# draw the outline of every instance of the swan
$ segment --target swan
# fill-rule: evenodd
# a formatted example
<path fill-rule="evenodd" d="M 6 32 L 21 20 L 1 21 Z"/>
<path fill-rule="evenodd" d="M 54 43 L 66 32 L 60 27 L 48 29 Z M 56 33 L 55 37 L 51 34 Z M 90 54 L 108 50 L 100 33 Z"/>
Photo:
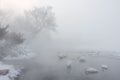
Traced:
<path fill-rule="evenodd" d="M 98 72 L 98 70 L 94 68 L 90 67 L 85 69 L 85 74 L 88 74 L 86 75 L 91 74 L 97 74 Z"/>
<path fill-rule="evenodd" d="M 108 70 L 108 66 L 106 65 L 101 65 L 101 67 L 103 71 Z"/>

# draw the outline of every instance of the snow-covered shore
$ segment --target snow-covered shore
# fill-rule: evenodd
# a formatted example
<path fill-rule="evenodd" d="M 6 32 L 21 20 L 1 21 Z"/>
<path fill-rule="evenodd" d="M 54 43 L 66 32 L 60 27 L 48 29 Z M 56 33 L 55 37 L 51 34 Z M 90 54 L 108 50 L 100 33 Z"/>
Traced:
<path fill-rule="evenodd" d="M 21 70 L 20 69 L 16 69 L 13 65 L 8 65 L 1 62 L 0 63 L 0 70 L 9 70 L 9 72 L 5 75 L 0 75 L 0 80 L 15 80 L 16 76 L 17 78 L 19 74 L 20 76 Z"/>
<path fill-rule="evenodd" d="M 20 64 L 18 63 L 20 62 L 23 60 L 28 60 L 34 57 L 35 55 L 35 54 L 31 49 L 24 45 L 20 46 L 19 48 L 15 48 L 17 49 L 12 51 L 14 55 L 14 52 L 15 54 L 18 53 L 17 55 L 13 56 L 13 55 L 9 55 L 4 58 L 2 63 L 1 61 L 0 64 L 0 70 L 9 70 L 9 72 L 7 75 L 3 75 L 1 76 L 0 74 L 0 80 L 16 80 L 16 78 L 18 78 L 21 74 L 22 76 L 21 72 L 22 74 L 22 70 L 24 66 Z M 19 64 L 14 64 L 14 62 L 16 62 Z"/>

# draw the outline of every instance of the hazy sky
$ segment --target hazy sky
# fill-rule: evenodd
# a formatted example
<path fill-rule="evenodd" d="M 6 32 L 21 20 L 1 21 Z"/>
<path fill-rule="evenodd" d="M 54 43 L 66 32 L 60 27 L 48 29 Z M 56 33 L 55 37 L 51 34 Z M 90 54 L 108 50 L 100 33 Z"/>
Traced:
<path fill-rule="evenodd" d="M 46 4 L 49 4 L 53 6 L 57 16 L 57 19 L 60 30 L 61 36 L 65 38 L 64 39 L 68 38 L 68 42 L 72 43 L 71 42 L 71 41 L 73 42 L 75 47 L 81 47 L 97 49 L 114 50 L 119 50 L 120 48 L 120 37 L 119 39 L 120 30 L 119 32 L 120 26 L 120 5 L 119 7 L 120 1 L 118 0 L 46 0 L 49 2 Z"/>
<path fill-rule="evenodd" d="M 120 2 L 119 0 L 0 0 L 3 2 L 1 3 L 0 4 L 1 8 L 9 9 L 9 8 L 19 12 L 20 11 L 21 11 L 24 9 L 28 9 L 36 5 L 38 6 L 49 5 L 53 6 L 53 9 L 56 14 L 57 21 L 59 34 L 58 38 L 63 38 L 67 40 L 70 42 L 72 41 L 75 46 L 76 47 L 80 47 L 91 48 L 95 49 L 95 48 L 99 49 L 118 50 L 120 51 L 120 37 L 119 39 L 120 30 L 119 32 L 120 26 L 120 4 L 119 6 Z"/>

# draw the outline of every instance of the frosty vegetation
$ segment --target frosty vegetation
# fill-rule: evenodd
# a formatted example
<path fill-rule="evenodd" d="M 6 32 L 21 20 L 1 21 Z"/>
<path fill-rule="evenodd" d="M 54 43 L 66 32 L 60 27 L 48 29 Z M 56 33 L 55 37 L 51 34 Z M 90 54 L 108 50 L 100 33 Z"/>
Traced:
<path fill-rule="evenodd" d="M 26 19 L 27 20 L 29 24 L 31 29 L 35 31 L 32 32 L 36 33 L 35 32 L 37 33 L 44 29 L 55 30 L 56 30 L 55 16 L 53 12 L 52 11 L 52 7 L 47 7 L 37 8 L 37 7 L 33 9 L 28 11 L 25 11 L 25 15 Z"/>
<path fill-rule="evenodd" d="M 0 55 L 1 59 L 2 59 L 8 55 L 12 55 L 13 54 L 9 54 L 11 50 L 15 48 L 17 46 L 23 43 L 25 40 L 22 35 L 23 34 L 13 32 L 9 32 L 8 29 L 9 26 L 2 27 L 4 26 L 0 25 L 0 53 L 1 51 Z"/>
<path fill-rule="evenodd" d="M 24 15 L 20 16 L 18 16 L 14 17 L 14 20 L 13 18 L 11 22 L 8 18 L 9 17 L 11 19 L 8 15 L 9 14 L 1 10 L 0 11 L 0 45 L 1 43 L 0 48 L 0 53 L 1 51 L 0 55 L 1 59 L 8 55 L 12 55 L 12 53 L 10 53 L 11 50 L 16 48 L 18 46 L 22 44 L 24 44 L 25 41 L 30 39 L 34 39 L 36 35 L 38 35 L 42 30 L 47 29 L 45 30 L 50 30 L 55 31 L 56 29 L 55 16 L 53 12 L 52 11 L 52 7 L 42 7 L 38 8 L 36 7 L 32 9 L 24 12 Z M 7 19 L 9 20 L 8 23 L 4 23 L 5 19 L 6 21 Z M 4 14 L 5 13 L 7 14 Z"/>
<path fill-rule="evenodd" d="M 41 8 L 35 7 L 35 8 L 25 11 L 24 10 L 24 14 L 20 16 L 17 16 L 15 20 L 12 22 L 15 22 L 11 24 L 15 26 L 15 29 L 11 29 L 14 30 L 19 30 L 17 31 L 21 30 L 24 34 L 24 35 L 26 38 L 32 40 L 30 39 L 35 38 L 38 34 L 42 34 L 39 32 L 43 32 L 41 31 L 46 30 L 47 32 L 52 31 L 56 31 L 56 25 L 57 27 L 56 22 L 55 15 L 53 11 L 52 12 L 52 7 L 39 7 Z"/>
<path fill-rule="evenodd" d="M 32 57 L 28 54 L 34 53 L 35 55 L 35 53 L 30 51 L 33 51 L 29 49 L 31 49 L 29 44 L 33 41 L 32 40 L 36 38 L 39 33 L 40 35 L 42 31 L 45 30 L 49 32 L 50 31 L 56 31 L 56 25 L 54 12 L 52 11 L 52 7 L 36 7 L 32 9 L 24 11 L 25 12 L 21 15 L 13 15 L 9 13 L 11 12 L 7 12 L 3 10 L 0 10 L 0 60 L 3 61 L 5 60 L 6 63 L 12 60 L 10 59 L 13 59 L 13 61 L 17 60 L 18 62 L 19 63 L 21 61 L 20 59 L 28 58 L 25 56 Z M 7 78 L 7 74 L 9 74 L 9 71 L 6 75 L 6 77 L 0 77 L 0 79 L 9 80 L 14 80 L 14 76 L 9 78 L 8 76 Z M 18 67 L 15 64 L 13 65 L 16 67 Z M 24 67 L 26 65 L 20 65 Z M 4 70 L 0 70 L 0 72 L 2 71 L 6 71 Z M 11 71 L 11 67 L 9 70 Z M 16 74 L 15 79 L 17 76 Z M 11 62 L 12 64 L 14 63 L 12 62 Z M 22 58 L 17 58 L 20 57 Z M 25 63 L 24 61 L 23 63 Z M 19 72 L 18 74 L 20 74 Z"/>

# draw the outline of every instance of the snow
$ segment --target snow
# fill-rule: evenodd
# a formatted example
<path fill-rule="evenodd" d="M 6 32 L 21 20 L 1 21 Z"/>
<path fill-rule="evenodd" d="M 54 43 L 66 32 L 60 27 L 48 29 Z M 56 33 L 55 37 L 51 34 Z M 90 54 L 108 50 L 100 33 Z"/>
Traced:
<path fill-rule="evenodd" d="M 2 75 L 0 76 L 0 80 L 14 80 L 14 78 L 15 78 L 20 74 L 21 70 L 19 69 L 15 69 L 14 66 L 5 64 L 4 65 L 1 61 L 0 64 L 0 70 L 3 70 L 8 69 L 9 71 L 10 72 L 6 75 Z"/>
<path fill-rule="evenodd" d="M 34 56 L 36 56 L 32 53 L 28 53 L 30 54 L 23 54 L 16 57 L 12 56 L 8 56 L 3 59 L 5 60 L 12 60 L 25 59 L 29 59 L 33 57 Z"/>
<path fill-rule="evenodd" d="M 14 49 L 13 48 L 12 53 L 17 54 L 17 55 L 12 56 L 14 55 L 9 55 L 3 59 L 6 60 L 14 60 L 18 59 L 16 60 L 21 59 L 29 59 L 35 56 L 35 53 L 33 53 L 32 48 L 31 50 L 28 46 L 24 45 L 20 45 L 22 46 L 16 47 L 16 49 Z"/>
<path fill-rule="evenodd" d="M 10 80 L 10 78 L 5 76 L 0 76 L 0 80 Z"/>

